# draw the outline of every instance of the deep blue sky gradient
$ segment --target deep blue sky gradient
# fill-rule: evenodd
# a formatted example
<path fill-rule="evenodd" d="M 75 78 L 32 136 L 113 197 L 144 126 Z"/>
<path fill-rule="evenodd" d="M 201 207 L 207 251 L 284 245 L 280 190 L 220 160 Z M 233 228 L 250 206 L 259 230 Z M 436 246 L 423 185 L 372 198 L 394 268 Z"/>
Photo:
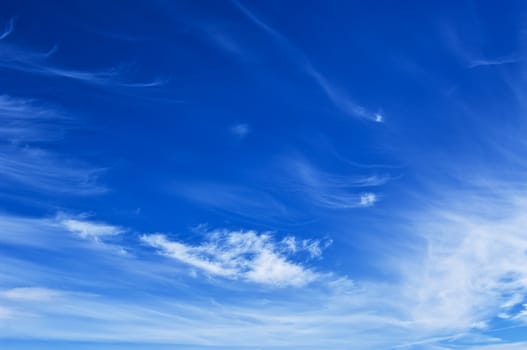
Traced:
<path fill-rule="evenodd" d="M 527 6 L 521 1 L 456 1 L 436 3 L 419 1 L 46 1 L 1 1 L 0 24 L 0 346 L 9 349 L 307 349 L 469 349 L 512 350 L 526 348 L 527 259 L 525 163 L 526 64 L 525 51 Z"/>

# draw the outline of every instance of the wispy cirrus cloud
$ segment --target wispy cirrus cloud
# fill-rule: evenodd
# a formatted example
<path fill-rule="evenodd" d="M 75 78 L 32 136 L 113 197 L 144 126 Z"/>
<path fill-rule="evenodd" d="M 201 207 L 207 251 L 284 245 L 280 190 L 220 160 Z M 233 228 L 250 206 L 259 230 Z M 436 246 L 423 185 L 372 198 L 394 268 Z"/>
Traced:
<path fill-rule="evenodd" d="M 362 207 L 368 207 L 374 205 L 378 199 L 378 195 L 370 190 L 363 190 L 374 188 L 383 185 L 390 180 L 390 176 L 374 174 L 367 176 L 359 176 L 335 174 L 323 171 L 317 168 L 305 159 L 298 157 L 288 158 L 285 162 L 285 167 L 288 173 L 289 181 L 288 189 L 291 191 L 299 193 L 305 198 L 317 206 L 333 209 L 346 209 Z"/>
<path fill-rule="evenodd" d="M 14 18 L 11 18 L 6 22 L 4 31 L 0 34 L 0 40 L 1 40 L 7 37 L 13 32 L 14 28 Z"/>
<path fill-rule="evenodd" d="M 290 235 L 277 239 L 270 234 L 253 231 L 219 230 L 206 231 L 203 240 L 192 242 L 174 239 L 162 234 L 146 234 L 139 237 L 146 247 L 143 255 L 151 248 L 186 267 L 199 271 L 200 283 L 208 280 L 207 276 L 221 278 L 237 286 L 246 281 L 244 288 L 263 286 L 302 288 L 302 293 L 295 293 L 295 302 L 283 301 L 267 294 L 258 299 L 229 301 L 211 300 L 212 296 L 179 302 L 159 296 L 139 306 L 132 300 L 121 299 L 117 302 L 109 296 L 87 298 L 79 294 L 63 292 L 26 280 L 25 284 L 2 290 L 0 298 L 10 302 L 6 316 L 25 320 L 2 335 L 22 334 L 48 338 L 102 341 L 119 339 L 133 330 L 135 341 L 184 341 L 194 345 L 206 346 L 213 337 L 214 345 L 235 346 L 256 342 L 274 347 L 284 344 L 299 347 L 309 344 L 338 350 L 350 343 L 365 349 L 383 348 L 448 349 L 453 339 L 463 339 L 465 345 L 459 349 L 477 349 L 472 344 L 485 337 L 486 326 L 501 314 L 506 313 L 511 326 L 525 325 L 524 308 L 527 278 L 522 268 L 526 262 L 526 238 L 523 232 L 526 201 L 522 191 L 501 189 L 495 184 L 483 192 L 481 188 L 473 192 L 449 192 L 449 198 L 434 198 L 435 204 L 412 213 L 410 232 L 415 244 L 427 248 L 383 259 L 382 249 L 375 258 L 382 260 L 386 270 L 397 275 L 389 281 L 354 281 L 329 273 L 322 273 L 312 267 L 330 242 L 322 240 L 306 240 Z M 57 232 L 46 238 L 61 242 L 66 232 L 79 239 L 81 233 L 90 241 L 93 235 L 102 239 L 110 239 L 122 229 L 118 226 L 75 217 L 63 220 L 59 218 L 44 221 L 0 221 L 0 236 L 12 241 L 23 232 L 28 240 L 40 237 L 52 228 Z M 76 319 L 83 332 L 71 333 L 68 325 L 62 333 L 47 323 L 58 316 L 67 323 Z M 152 282 L 152 275 L 138 274 L 133 284 L 139 288 Z M 521 348 L 516 343 L 506 344 L 497 339 L 495 349 Z M 232 337 L 242 325 L 251 331 L 241 338 Z M 126 267 L 139 273 L 132 260 L 127 260 Z M 86 276 L 96 284 L 98 276 Z M 45 303 L 35 301 L 40 298 L 47 298 Z M 161 261 L 156 263 L 165 266 L 171 264 Z"/>
<path fill-rule="evenodd" d="M 469 68 L 475 68 L 481 66 L 491 66 L 507 64 L 512 64 L 520 62 L 524 60 L 520 57 L 516 56 L 503 56 L 505 57 L 487 58 L 475 58 L 470 61 L 468 65 Z"/>
<path fill-rule="evenodd" d="M 35 218 L 11 215 L 0 213 L 0 242 L 8 245 L 34 247 L 53 250 L 76 246 L 84 245 L 83 241 L 97 243 L 98 248 L 102 247 L 101 243 L 112 240 L 116 236 L 126 232 L 125 228 L 107 223 L 96 221 L 84 215 L 70 215 L 63 213 L 58 213 L 55 217 Z"/>
<path fill-rule="evenodd" d="M 52 107 L 42 104 L 30 99 L 16 98 L 6 95 L 0 95 L 0 120 L 2 124 L 0 127 L 0 139 L 15 144 L 22 143 L 51 141 L 60 138 L 64 133 L 65 129 L 72 126 L 73 122 L 72 118 Z"/>
<path fill-rule="evenodd" d="M 286 51 L 304 71 L 319 87 L 326 95 L 331 102 L 339 109 L 346 114 L 353 117 L 365 119 L 380 123 L 384 121 L 382 114 L 369 111 L 369 110 L 355 101 L 347 94 L 332 83 L 317 69 L 314 66 L 303 52 L 290 43 L 290 42 L 285 36 L 269 25 L 253 12 L 239 2 L 234 0 L 233 2 L 240 11 L 252 22 L 272 37 L 278 43 L 286 49 Z"/>
<path fill-rule="evenodd" d="M 238 59 L 245 62 L 248 58 L 247 52 L 234 38 L 221 28 L 214 26 L 209 23 L 197 23 L 195 24 L 191 22 L 190 25 L 195 28 L 198 33 L 202 33 L 201 37 L 216 47 L 220 50 L 228 55 L 234 55 Z"/>
<path fill-rule="evenodd" d="M 306 72 L 310 75 L 331 101 L 346 114 L 359 118 L 365 119 L 379 123 L 384 122 L 384 115 L 380 112 L 372 112 L 352 99 L 344 92 L 329 82 L 327 78 L 314 68 L 311 64 L 307 64 L 305 67 Z"/>
<path fill-rule="evenodd" d="M 266 191 L 255 188 L 227 183 L 220 183 L 208 181 L 194 181 L 192 182 L 180 182 L 176 183 L 171 187 L 171 191 L 177 195 L 204 206 L 245 218 L 254 219 L 278 220 L 287 217 L 295 216 L 295 214 L 274 195 Z"/>
<path fill-rule="evenodd" d="M 523 214 L 527 206 L 527 193 L 524 187 L 511 187 L 496 182 L 478 186 L 467 193 L 451 191 L 448 198 L 439 200 L 438 208 L 421 217 L 414 228 L 416 235 L 426 242 L 427 248 L 419 266 L 415 265 L 408 271 L 408 265 L 404 267 L 408 283 L 407 288 L 414 289 L 415 303 L 411 310 L 412 317 L 422 326 L 434 329 L 471 329 L 488 323 L 500 315 L 511 313 L 513 317 L 519 313 L 518 306 L 523 303 L 527 295 L 527 273 L 520 267 L 527 264 L 527 237 L 523 228 L 527 223 Z"/>
<path fill-rule="evenodd" d="M 167 79 L 162 79 L 158 78 L 147 81 L 137 80 L 129 78 L 129 72 L 124 65 L 119 66 L 106 69 L 89 71 L 64 68 L 49 62 L 58 49 L 57 45 L 47 52 L 42 52 L 12 44 L 6 40 L 14 30 L 14 20 L 10 19 L 4 33 L 0 35 L 0 68 L 19 71 L 26 73 L 61 78 L 69 79 L 85 83 L 104 87 L 143 88 L 161 86 L 167 84 Z"/>
<path fill-rule="evenodd" d="M 321 243 L 320 241 L 303 240 L 299 242 L 293 237 L 287 237 L 282 241 L 276 242 L 269 233 L 258 233 L 254 231 L 234 231 L 218 230 L 207 233 L 207 240 L 197 245 L 193 245 L 171 240 L 162 234 L 155 234 L 143 235 L 141 238 L 144 243 L 158 249 L 160 253 L 202 271 L 207 274 L 231 279 L 240 280 L 279 287 L 292 286 L 300 287 L 313 281 L 320 277 L 317 273 L 297 262 L 290 261 L 289 255 L 307 251 L 310 257 L 320 256 L 322 251 L 330 242 Z"/>
<path fill-rule="evenodd" d="M 14 183 L 33 190 L 52 193 L 60 193 L 74 195 L 92 195 L 101 194 L 107 191 L 105 187 L 98 184 L 98 179 L 104 169 L 95 169 L 82 162 L 69 160 L 51 152 L 39 148 L 29 147 L 4 146 L 0 148 L 0 177 L 4 178 L 4 181 Z"/>
<path fill-rule="evenodd" d="M 56 298 L 62 296 L 63 292 L 47 288 L 37 287 L 18 287 L 11 289 L 0 291 L 0 298 L 5 298 L 10 300 L 31 301 L 45 302 Z"/>
<path fill-rule="evenodd" d="M 465 349 L 469 350 L 520 350 L 525 349 L 527 346 L 527 342 L 506 342 L 508 343 L 496 344 L 486 345 L 470 346 Z"/>
<path fill-rule="evenodd" d="M 520 63 L 525 60 L 520 54 L 510 54 L 494 57 L 487 57 L 479 52 L 480 48 L 476 47 L 479 45 L 470 45 L 465 42 L 464 38 L 462 38 L 458 30 L 451 24 L 444 24 L 441 29 L 441 33 L 446 46 L 452 53 L 458 59 L 465 64 L 467 68 L 471 69 L 486 66 L 496 66 Z"/>
<path fill-rule="evenodd" d="M 384 122 L 384 118 L 381 112 L 373 112 L 357 102 L 342 89 L 338 87 L 333 83 L 318 69 L 317 69 L 303 52 L 292 44 L 284 35 L 270 25 L 247 7 L 238 1 L 233 1 L 233 3 L 240 12 L 252 23 L 258 27 L 264 32 L 281 47 L 288 59 L 292 60 L 312 81 L 326 96 L 333 105 L 345 114 L 354 118 L 364 119 L 379 123 Z M 235 55 L 242 60 L 247 57 L 246 51 L 229 36 L 225 34 L 218 28 L 210 29 L 209 25 L 201 25 L 206 28 L 205 32 L 213 43 L 224 51 Z"/>
<path fill-rule="evenodd" d="M 390 181 L 391 176 L 381 173 L 372 173 L 364 175 L 325 171 L 314 165 L 303 157 L 287 155 L 265 168 L 264 172 L 270 174 L 263 179 L 252 179 L 256 185 L 250 187 L 210 181 L 194 182 L 182 182 L 176 183 L 169 188 L 176 194 L 200 205 L 228 214 L 233 214 L 242 218 L 290 225 L 300 223 L 310 219 L 308 212 L 301 212 L 293 208 L 287 203 L 296 202 L 303 202 L 315 208 L 322 208 L 336 210 L 371 207 L 381 199 L 378 188 Z"/>
<path fill-rule="evenodd" d="M 3 123 L 0 127 L 0 135 L 2 139 L 0 143 L 0 177 L 4 179 L 4 183 L 15 183 L 33 190 L 55 193 L 86 195 L 103 193 L 107 189 L 97 183 L 99 175 L 105 170 L 101 168 L 94 168 L 83 162 L 66 158 L 55 152 L 49 151 L 44 147 L 60 138 L 65 131 L 74 125 L 74 120 L 55 108 L 43 104 L 31 99 L 17 98 L 5 95 L 0 95 L 0 119 Z"/>

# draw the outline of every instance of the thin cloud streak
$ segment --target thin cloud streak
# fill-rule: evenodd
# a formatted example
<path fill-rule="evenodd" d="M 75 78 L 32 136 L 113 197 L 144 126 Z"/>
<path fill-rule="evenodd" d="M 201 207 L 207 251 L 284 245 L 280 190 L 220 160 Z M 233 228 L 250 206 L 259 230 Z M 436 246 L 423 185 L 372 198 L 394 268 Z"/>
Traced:
<path fill-rule="evenodd" d="M 370 111 L 355 101 L 349 96 L 334 85 L 318 70 L 314 66 L 303 52 L 290 43 L 290 41 L 282 34 L 273 28 L 260 18 L 253 12 L 236 0 L 233 0 L 234 5 L 254 24 L 261 29 L 282 46 L 298 66 L 302 67 L 303 70 L 312 80 L 325 94 L 332 103 L 345 114 L 357 118 L 364 119 L 379 123 L 383 122 L 385 117 L 380 113 L 375 113 Z"/>
<path fill-rule="evenodd" d="M 330 100 L 344 112 L 349 115 L 373 121 L 381 124 L 384 120 L 383 114 L 378 113 L 374 113 L 357 103 L 344 93 L 329 82 L 326 77 L 325 77 L 310 64 L 305 64 L 305 71 L 315 80 L 318 85 L 324 92 Z"/>
<path fill-rule="evenodd" d="M 508 57 L 501 57 L 489 59 L 481 58 L 473 58 L 468 65 L 469 68 L 474 68 L 482 66 L 494 66 L 506 64 L 513 64 L 518 63 L 523 61 L 524 60 L 518 57 L 510 56 Z"/>
<path fill-rule="evenodd" d="M 249 187 L 231 184 L 208 182 L 180 182 L 174 184 L 170 190 L 175 194 L 201 205 L 233 214 L 242 217 L 253 219 L 277 220 L 281 218 L 290 217 L 296 215 L 288 207 L 272 194 L 265 191 Z"/>
<path fill-rule="evenodd" d="M 94 71 L 84 71 L 57 67 L 48 61 L 58 50 L 57 45 L 47 52 L 39 52 L 17 46 L 6 42 L 5 40 L 14 30 L 13 20 L 10 20 L 5 32 L 0 37 L 0 67 L 5 69 L 21 71 L 25 73 L 70 79 L 98 86 L 105 87 L 140 88 L 156 87 L 165 85 L 169 80 L 159 78 L 148 81 L 135 81 L 126 77 L 126 70 L 122 67 L 115 67 L 110 69 Z"/>
<path fill-rule="evenodd" d="M 21 185 L 29 189 L 45 192 L 82 195 L 91 195 L 104 193 L 108 190 L 97 183 L 98 178 L 105 169 L 99 168 L 94 168 L 82 162 L 64 158 L 58 153 L 49 151 L 43 148 L 44 144 L 49 144 L 61 136 L 61 130 L 72 125 L 73 120 L 55 109 L 39 104 L 35 100 L 16 98 L 0 95 L 0 119 L 3 123 L 0 133 L 4 141 L 0 143 L 0 178 L 4 178 L 4 185 L 0 187 L 7 191 L 7 184 L 12 183 Z M 39 148 L 35 145 L 39 141 Z"/>
<path fill-rule="evenodd" d="M 68 215 L 64 213 L 58 213 L 56 217 L 34 218 L 19 216 L 13 216 L 8 214 L 0 213 L 0 242 L 7 245 L 12 245 L 22 247 L 36 247 L 40 249 L 62 250 L 74 247 L 91 247 L 85 244 L 90 242 L 97 243 L 92 246 L 98 249 L 102 248 L 105 241 L 112 241 L 116 236 L 126 232 L 124 228 L 102 222 L 95 221 L 82 215 Z"/>
<path fill-rule="evenodd" d="M 443 24 L 441 32 L 445 44 L 455 57 L 464 63 L 468 69 L 472 69 L 487 66 L 496 66 L 519 63 L 525 60 L 522 57 L 516 54 L 506 55 L 499 57 L 484 57 L 480 54 L 474 53 L 475 50 L 470 48 L 464 41 L 454 26 L 450 24 Z"/>
<path fill-rule="evenodd" d="M 55 109 L 40 104 L 36 101 L 29 99 L 14 98 L 7 95 L 0 95 L 0 120 L 2 124 L 0 127 L 0 138 L 10 143 L 15 144 L 38 142 L 53 141 L 61 137 L 66 129 L 74 125 L 73 119 Z"/>
<path fill-rule="evenodd" d="M 98 184 L 98 178 L 105 169 L 95 169 L 81 162 L 68 160 L 42 149 L 25 147 L 7 147 L 0 147 L 0 176 L 6 180 L 14 182 L 38 191 L 76 195 L 93 195 L 105 193 L 108 189 Z"/>
<path fill-rule="evenodd" d="M 0 40 L 1 40 L 7 37 L 13 32 L 14 28 L 14 18 L 12 18 L 6 22 L 4 33 L 0 34 Z"/>
<path fill-rule="evenodd" d="M 387 176 L 372 175 L 368 176 L 354 176 L 336 175 L 332 173 L 325 172 L 315 167 L 307 161 L 301 158 L 294 157 L 289 158 L 284 161 L 287 172 L 287 186 L 291 191 L 299 193 L 308 201 L 317 206 L 332 209 L 348 209 L 373 206 L 379 198 L 376 194 L 370 191 L 358 190 L 365 188 L 371 188 L 381 186 L 391 179 Z"/>

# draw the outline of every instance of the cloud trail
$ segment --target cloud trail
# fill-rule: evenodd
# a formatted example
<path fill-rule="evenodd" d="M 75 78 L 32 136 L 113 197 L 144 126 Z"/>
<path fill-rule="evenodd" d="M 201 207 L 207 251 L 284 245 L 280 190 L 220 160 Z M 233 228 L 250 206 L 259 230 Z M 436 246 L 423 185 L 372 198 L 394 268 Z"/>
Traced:
<path fill-rule="evenodd" d="M 285 36 L 269 25 L 252 11 L 238 1 L 232 0 L 233 4 L 254 24 L 265 32 L 281 46 L 290 56 L 295 62 L 312 80 L 324 93 L 329 100 L 340 110 L 347 115 L 356 118 L 368 120 L 379 123 L 384 122 L 384 116 L 379 112 L 373 112 L 369 110 L 355 101 L 347 94 L 332 83 L 318 70 L 314 66 L 303 52 L 290 43 L 290 42 Z"/>
<path fill-rule="evenodd" d="M 64 158 L 59 154 L 42 148 L 59 139 L 64 130 L 72 126 L 73 120 L 56 109 L 40 104 L 33 100 L 0 95 L 0 120 L 3 124 L 0 128 L 0 135 L 4 139 L 0 143 L 0 178 L 4 178 L 4 185 L 0 187 L 7 191 L 6 183 L 14 183 L 35 190 L 53 193 L 88 195 L 104 193 L 106 189 L 97 183 L 98 178 L 104 169 L 100 168 L 94 168 L 82 162 Z"/>
<path fill-rule="evenodd" d="M 304 198 L 317 206 L 332 209 L 348 209 L 373 206 L 379 198 L 376 194 L 370 191 L 360 190 L 360 189 L 377 187 L 383 185 L 389 181 L 389 177 L 376 175 L 364 176 L 355 176 L 337 175 L 319 170 L 307 161 L 301 158 L 296 157 L 288 159 L 284 162 L 287 170 L 288 183 L 287 187 L 292 191 L 302 194 Z"/>
<path fill-rule="evenodd" d="M 166 84 L 169 80 L 158 78 L 148 81 L 139 81 L 131 79 L 127 76 L 127 72 L 124 66 L 107 69 L 92 71 L 84 71 L 59 67 L 48 61 L 58 50 L 57 45 L 47 52 L 40 52 L 25 48 L 20 47 L 10 43 L 5 40 L 14 30 L 14 20 L 10 19 L 3 34 L 0 35 L 0 68 L 19 71 L 24 73 L 69 79 L 106 88 L 145 88 L 162 86 Z"/>
<path fill-rule="evenodd" d="M 4 33 L 0 34 L 0 40 L 1 40 L 7 37 L 13 32 L 14 28 L 14 18 L 12 18 L 6 22 Z"/>

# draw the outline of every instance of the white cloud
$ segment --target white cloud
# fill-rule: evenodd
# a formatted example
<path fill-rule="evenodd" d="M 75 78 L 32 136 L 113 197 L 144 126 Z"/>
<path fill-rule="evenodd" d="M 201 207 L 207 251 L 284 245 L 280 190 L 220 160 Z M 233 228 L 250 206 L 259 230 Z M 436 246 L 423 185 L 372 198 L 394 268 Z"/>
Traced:
<path fill-rule="evenodd" d="M 162 254 L 199 269 L 210 275 L 220 276 L 232 279 L 239 279 L 252 282 L 276 286 L 302 286 L 311 282 L 319 277 L 317 273 L 299 263 L 290 260 L 290 255 L 304 250 L 312 257 L 319 257 L 322 251 L 329 243 L 323 245 L 318 241 L 305 240 L 298 244 L 294 237 L 287 237 L 280 242 L 275 242 L 270 234 L 260 233 L 253 231 L 223 231 L 209 232 L 207 240 L 198 245 L 192 245 L 170 240 L 163 234 L 155 234 L 143 235 L 141 238 L 143 242 L 158 249 Z"/>
<path fill-rule="evenodd" d="M 14 288 L 2 291 L 0 291 L 0 297 L 12 300 L 23 301 L 48 301 L 54 299 L 63 295 L 61 291 L 45 288 L 37 287 L 20 287 L 18 288 Z"/>
<path fill-rule="evenodd" d="M 288 252 L 295 254 L 304 251 L 308 253 L 311 258 L 316 258 L 321 257 L 323 250 L 330 246 L 332 244 L 332 240 L 325 240 L 325 241 L 305 239 L 301 240 L 296 239 L 294 236 L 287 236 L 284 238 L 280 242 Z"/>
<path fill-rule="evenodd" d="M 522 294 L 518 293 L 515 293 L 503 303 L 501 304 L 501 308 L 505 309 L 509 309 L 515 306 L 520 304 L 524 299 L 526 296 Z"/>
<path fill-rule="evenodd" d="M 54 251 L 62 251 L 70 249 L 74 247 L 83 249 L 96 250 L 102 253 L 109 253 L 112 255 L 126 253 L 125 248 L 115 244 L 116 236 L 127 231 L 122 227 L 100 222 L 92 221 L 82 216 L 70 217 L 62 213 L 58 213 L 56 217 L 52 218 L 31 218 L 0 213 L 0 243 L 10 245 L 30 247 Z"/>
<path fill-rule="evenodd" d="M 403 295 L 407 293 L 413 301 L 409 309 L 411 317 L 417 325 L 436 331 L 456 329 L 462 331 L 490 321 L 494 318 L 511 318 L 509 310 L 519 307 L 527 294 L 527 271 L 522 267 L 527 266 L 527 233 L 524 229 L 527 225 L 525 214 L 527 207 L 526 192 L 520 186 L 513 188 L 497 183 L 490 183 L 467 192 L 449 191 L 448 198 L 437 200 L 433 206 L 438 209 L 424 210 L 416 220 L 413 228 L 418 239 L 424 243 L 420 255 L 409 257 L 410 261 L 400 258 L 401 270 L 405 277 L 405 282 L 400 287 Z"/>
<path fill-rule="evenodd" d="M 377 200 L 377 196 L 373 193 L 368 193 L 362 193 L 360 196 L 360 203 L 359 201 L 360 206 L 367 207 L 374 205 Z"/>
<path fill-rule="evenodd" d="M 100 241 L 106 237 L 111 237 L 119 234 L 125 231 L 120 227 L 102 223 L 92 222 L 84 220 L 80 220 L 68 218 L 62 218 L 64 219 L 59 219 L 59 223 L 66 229 L 82 238 L 87 239 L 92 239 L 96 241 Z"/>

